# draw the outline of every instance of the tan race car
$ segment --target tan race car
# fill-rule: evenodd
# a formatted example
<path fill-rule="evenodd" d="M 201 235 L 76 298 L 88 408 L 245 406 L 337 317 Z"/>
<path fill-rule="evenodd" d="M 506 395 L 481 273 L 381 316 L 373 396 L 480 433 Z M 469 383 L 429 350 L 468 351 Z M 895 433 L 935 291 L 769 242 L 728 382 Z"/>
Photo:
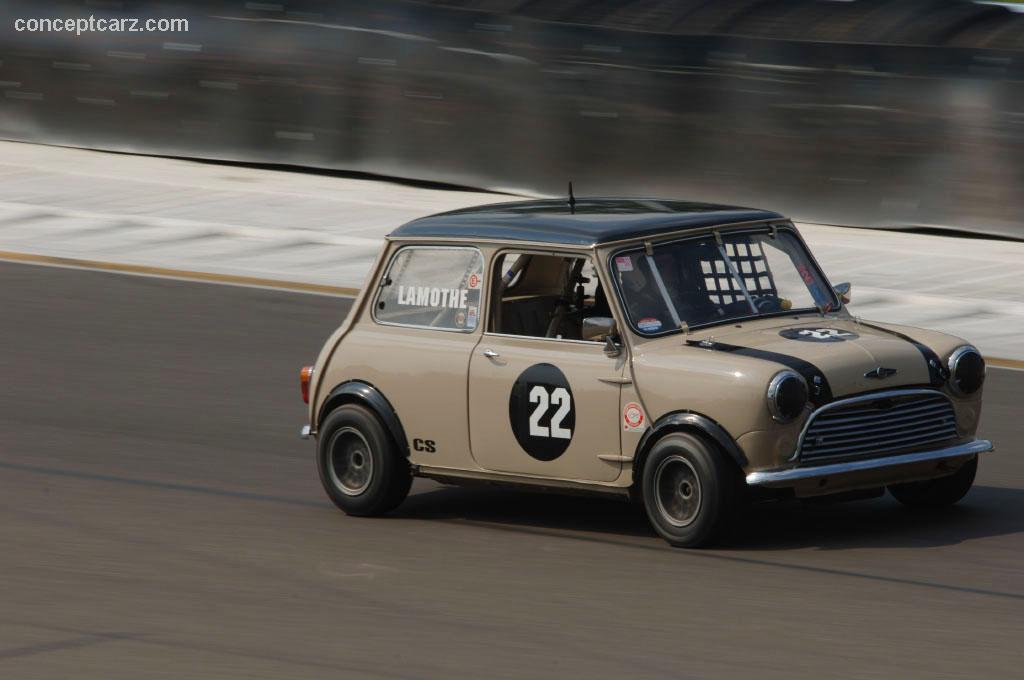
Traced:
<path fill-rule="evenodd" d="M 961 339 L 931 331 L 863 321 L 847 311 L 849 284 L 831 285 L 788 218 L 761 210 L 658 199 L 584 199 L 508 203 L 450 212 L 413 221 L 391 233 L 348 317 L 325 344 L 315 364 L 300 373 L 310 419 L 302 434 L 317 439 L 319 472 L 328 497 L 350 515 L 379 515 L 401 504 L 415 475 L 453 484 L 480 481 L 613 494 L 642 501 L 654 528 L 672 545 L 693 547 L 721 537 L 747 502 L 778 498 L 865 497 L 889 491 L 906 506 L 942 506 L 958 502 L 973 484 L 978 454 L 992 450 L 991 442 L 976 438 L 986 366 L 978 351 Z"/>

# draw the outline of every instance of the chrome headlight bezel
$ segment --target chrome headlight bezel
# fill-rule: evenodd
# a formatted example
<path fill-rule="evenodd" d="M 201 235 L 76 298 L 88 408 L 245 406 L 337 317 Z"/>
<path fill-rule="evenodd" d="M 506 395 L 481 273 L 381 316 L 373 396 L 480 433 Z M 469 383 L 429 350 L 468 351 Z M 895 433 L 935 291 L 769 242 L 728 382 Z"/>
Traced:
<path fill-rule="evenodd" d="M 792 370 L 786 369 L 775 374 L 769 382 L 766 396 L 768 408 L 774 420 L 781 423 L 790 423 L 797 419 L 806 407 L 810 394 L 807 382 L 803 376 Z M 780 398 L 783 394 L 783 389 L 786 383 L 794 380 L 801 387 L 803 395 L 803 400 L 798 409 L 791 413 L 787 412 L 780 403 Z"/>
<path fill-rule="evenodd" d="M 962 345 L 953 351 L 950 355 L 947 361 L 947 367 L 949 375 L 947 382 L 951 391 L 956 395 L 962 397 L 970 396 L 980 391 L 984 383 L 987 369 L 984 359 L 978 349 L 971 345 Z M 968 390 L 963 389 L 957 376 L 957 371 L 963 359 L 972 355 L 977 356 L 981 366 L 981 375 L 977 385 L 974 389 Z"/>

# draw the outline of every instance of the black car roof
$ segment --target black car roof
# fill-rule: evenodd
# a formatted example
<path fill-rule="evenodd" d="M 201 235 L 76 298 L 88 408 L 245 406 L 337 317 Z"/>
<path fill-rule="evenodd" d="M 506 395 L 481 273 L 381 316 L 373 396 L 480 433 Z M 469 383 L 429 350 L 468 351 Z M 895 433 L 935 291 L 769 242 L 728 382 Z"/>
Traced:
<path fill-rule="evenodd" d="M 572 212 L 566 200 L 539 200 L 499 203 L 451 211 L 414 220 L 393 231 L 390 236 L 395 238 L 416 237 L 459 238 L 537 242 L 576 245 L 592 245 L 683 230 L 694 230 L 743 222 L 786 219 L 774 212 L 749 208 L 674 200 L 639 198 L 578 198 Z"/>

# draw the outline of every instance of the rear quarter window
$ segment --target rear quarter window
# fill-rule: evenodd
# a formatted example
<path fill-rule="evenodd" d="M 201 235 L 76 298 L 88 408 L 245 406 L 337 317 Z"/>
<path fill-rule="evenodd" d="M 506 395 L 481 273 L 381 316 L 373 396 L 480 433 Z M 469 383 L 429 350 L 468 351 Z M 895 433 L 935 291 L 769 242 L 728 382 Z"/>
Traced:
<path fill-rule="evenodd" d="M 471 333 L 479 324 L 481 293 L 483 286 L 483 257 L 479 250 L 470 247 L 406 246 L 395 253 L 382 280 L 373 311 L 373 316 L 377 323 Z"/>

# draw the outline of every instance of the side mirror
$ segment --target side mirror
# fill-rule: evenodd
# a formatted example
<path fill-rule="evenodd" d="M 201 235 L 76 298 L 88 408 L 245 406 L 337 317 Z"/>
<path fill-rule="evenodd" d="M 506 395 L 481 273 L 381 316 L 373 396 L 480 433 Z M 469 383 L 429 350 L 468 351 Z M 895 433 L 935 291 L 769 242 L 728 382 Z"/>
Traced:
<path fill-rule="evenodd" d="M 834 291 L 839 297 L 842 303 L 845 304 L 849 303 L 851 299 L 851 283 L 846 282 L 837 284 L 834 287 Z"/>
<path fill-rule="evenodd" d="M 601 342 L 599 341 L 604 341 L 605 345 L 604 350 L 605 355 L 609 357 L 616 357 L 620 355 L 622 350 L 616 343 L 613 337 L 617 335 L 617 326 L 613 318 L 609 317 L 588 317 L 583 319 L 582 330 L 582 335 L 584 340 Z"/>
<path fill-rule="evenodd" d="M 617 330 L 616 324 L 614 319 L 610 317 L 585 317 L 582 323 L 582 336 L 584 340 L 593 341 L 603 341 L 616 334 Z"/>
<path fill-rule="evenodd" d="M 606 336 L 605 345 L 603 351 L 606 356 L 610 358 L 618 357 L 622 351 L 621 347 L 614 341 L 612 336 Z"/>

